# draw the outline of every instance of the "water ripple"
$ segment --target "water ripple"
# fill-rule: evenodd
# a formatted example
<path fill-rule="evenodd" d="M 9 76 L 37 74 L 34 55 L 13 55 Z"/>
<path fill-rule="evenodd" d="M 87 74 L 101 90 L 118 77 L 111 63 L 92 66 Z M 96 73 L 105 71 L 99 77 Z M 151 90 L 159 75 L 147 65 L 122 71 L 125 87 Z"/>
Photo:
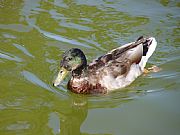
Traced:
<path fill-rule="evenodd" d="M 13 45 L 20 50 L 25 54 L 33 58 L 35 57 L 24 47 L 18 44 L 16 44 L 14 43 Z"/>
<path fill-rule="evenodd" d="M 78 24 L 73 23 L 64 21 L 63 21 L 59 23 L 60 25 L 61 26 L 69 28 L 78 29 L 76 30 L 90 31 L 94 31 L 92 28 Z"/>
<path fill-rule="evenodd" d="M 41 80 L 35 75 L 34 74 L 29 72 L 30 71 L 22 71 L 22 75 L 29 81 L 34 84 L 39 86 L 52 92 L 53 92 L 53 89 L 48 86 L 48 85 Z"/>
<path fill-rule="evenodd" d="M 3 24 L 0 24 L 0 28 L 2 29 L 6 29 L 15 31 L 20 32 L 28 32 L 32 29 L 30 28 L 32 27 L 21 24 L 5 24 L 7 25 Z"/>
<path fill-rule="evenodd" d="M 18 62 L 22 62 L 24 60 L 16 56 L 6 52 L 2 52 L 1 50 L 0 54 L 0 58 L 6 59 L 9 60 Z"/>
<path fill-rule="evenodd" d="M 84 44 L 77 41 L 73 39 L 68 39 L 59 35 L 57 35 L 53 33 L 48 32 L 41 30 L 40 29 L 40 33 L 41 33 L 45 36 L 59 41 L 71 44 L 85 47 L 89 48 L 93 48 L 91 46 L 87 45 Z"/>
<path fill-rule="evenodd" d="M 61 92 L 56 90 L 52 87 L 49 86 L 51 85 L 49 85 L 44 82 L 34 74 L 28 71 L 22 71 L 21 73 L 25 78 L 27 80 L 32 83 L 45 89 L 51 92 L 55 93 L 61 97 L 62 98 L 68 98 L 68 95 L 66 93 L 62 93 L 62 90 Z"/>

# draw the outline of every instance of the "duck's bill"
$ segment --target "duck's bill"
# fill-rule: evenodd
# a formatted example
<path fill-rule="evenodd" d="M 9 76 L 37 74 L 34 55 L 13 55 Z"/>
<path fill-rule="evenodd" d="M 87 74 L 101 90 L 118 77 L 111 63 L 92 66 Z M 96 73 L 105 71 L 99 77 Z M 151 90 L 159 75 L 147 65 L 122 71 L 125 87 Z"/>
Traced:
<path fill-rule="evenodd" d="M 67 71 L 64 67 L 61 67 L 61 68 L 56 79 L 54 81 L 53 86 L 57 86 L 60 85 L 63 80 L 64 80 L 68 73 L 68 69 Z"/>

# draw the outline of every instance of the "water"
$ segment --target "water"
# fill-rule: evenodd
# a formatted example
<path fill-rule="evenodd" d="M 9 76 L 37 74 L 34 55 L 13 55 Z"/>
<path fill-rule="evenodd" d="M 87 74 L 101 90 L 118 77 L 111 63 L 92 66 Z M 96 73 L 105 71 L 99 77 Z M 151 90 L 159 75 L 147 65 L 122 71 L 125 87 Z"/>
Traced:
<path fill-rule="evenodd" d="M 40 0 L 8 1 L 0 0 L 0 41 L 0 134 L 4 135 L 21 134 L 29 134 L 48 135 L 52 134 L 73 135 L 86 134 L 139 135 L 158 135 L 162 134 L 167 135 L 171 134 L 176 135 L 180 135 L 180 93 L 179 89 L 180 85 L 180 45 L 180 2 L 176 1 L 162 0 L 158 1 L 152 0 L 153 1 L 109 0 L 84 0 L 66 1 L 50 0 L 42 1 Z M 132 84 L 126 88 L 115 91 L 107 95 L 99 95 L 93 96 L 81 95 L 77 95 L 67 91 L 65 83 L 61 88 L 53 88 L 52 81 L 57 72 L 61 56 L 64 51 L 73 47 L 78 47 L 84 51 L 89 61 L 125 43 L 133 41 L 141 35 L 150 35 L 156 37 L 158 44 L 156 51 L 149 61 L 147 66 L 157 65 L 163 70 L 159 72 L 141 76 Z"/>

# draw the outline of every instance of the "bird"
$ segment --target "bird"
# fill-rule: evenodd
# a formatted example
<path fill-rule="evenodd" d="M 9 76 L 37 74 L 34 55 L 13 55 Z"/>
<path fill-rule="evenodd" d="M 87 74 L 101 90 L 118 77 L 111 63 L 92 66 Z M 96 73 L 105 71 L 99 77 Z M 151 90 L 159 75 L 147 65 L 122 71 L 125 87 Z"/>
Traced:
<path fill-rule="evenodd" d="M 53 82 L 53 86 L 58 87 L 61 83 L 69 73 L 71 73 L 71 77 L 67 84 L 67 89 L 75 93 L 80 94 L 103 94 L 119 89 L 123 88 L 129 85 L 139 76 L 144 72 L 146 64 L 148 60 L 156 49 L 157 43 L 156 39 L 153 37 L 147 37 L 141 36 L 133 42 L 128 43 L 110 51 L 107 53 L 92 61 L 91 63 L 87 64 L 87 60 L 85 55 L 82 50 L 76 48 L 72 48 L 64 52 L 62 56 L 62 60 L 60 62 L 60 69 L 56 78 Z"/>

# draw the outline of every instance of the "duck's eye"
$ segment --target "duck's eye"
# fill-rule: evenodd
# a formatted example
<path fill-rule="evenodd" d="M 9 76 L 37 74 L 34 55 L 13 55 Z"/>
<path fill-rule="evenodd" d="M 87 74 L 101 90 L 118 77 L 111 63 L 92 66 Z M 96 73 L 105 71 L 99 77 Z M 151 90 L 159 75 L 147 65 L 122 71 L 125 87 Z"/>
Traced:
<path fill-rule="evenodd" d="M 63 71 L 63 70 L 61 70 L 60 72 L 62 75 Z"/>
<path fill-rule="evenodd" d="M 67 59 L 70 61 L 73 59 L 71 57 Z"/>

